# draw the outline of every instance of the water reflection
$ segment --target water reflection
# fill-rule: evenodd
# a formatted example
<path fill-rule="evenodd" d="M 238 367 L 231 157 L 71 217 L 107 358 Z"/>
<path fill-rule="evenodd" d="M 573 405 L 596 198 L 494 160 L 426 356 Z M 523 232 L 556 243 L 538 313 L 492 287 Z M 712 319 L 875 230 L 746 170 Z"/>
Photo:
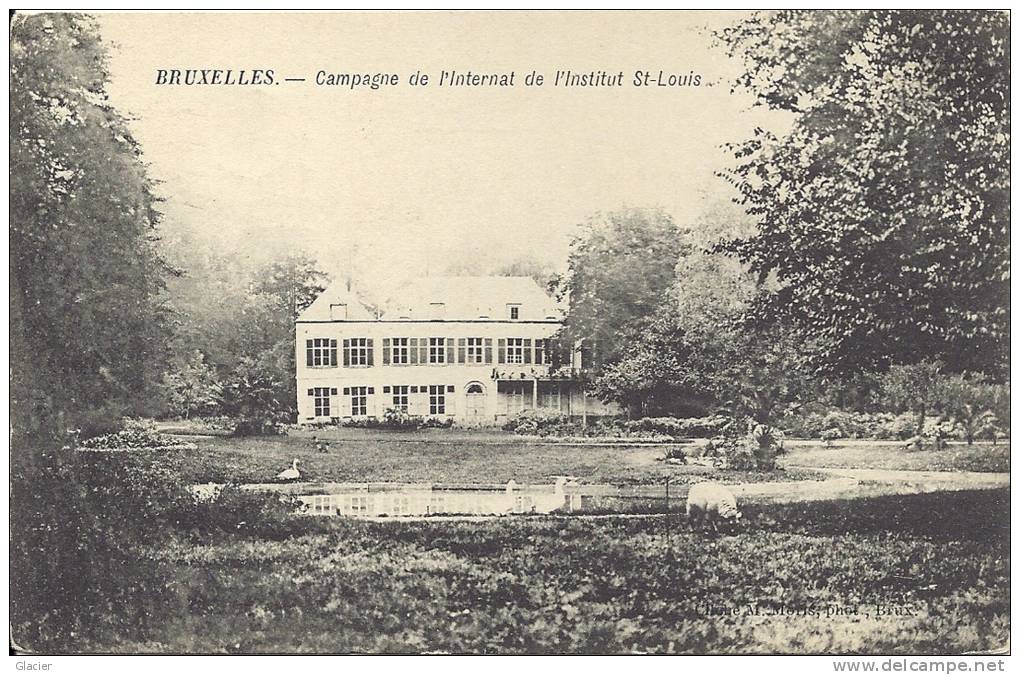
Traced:
<path fill-rule="evenodd" d="M 372 491 L 366 488 L 326 494 L 298 495 L 299 499 L 307 505 L 307 513 L 312 515 L 360 517 L 442 515 L 484 515 L 569 512 L 581 509 L 581 494 L 564 494 L 561 490 L 523 489 L 493 490 L 409 489 Z"/>

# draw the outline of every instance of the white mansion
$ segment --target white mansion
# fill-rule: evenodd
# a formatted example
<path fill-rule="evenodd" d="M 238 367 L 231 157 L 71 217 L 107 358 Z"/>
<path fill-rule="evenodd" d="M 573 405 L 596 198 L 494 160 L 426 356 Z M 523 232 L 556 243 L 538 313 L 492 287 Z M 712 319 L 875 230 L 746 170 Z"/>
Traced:
<path fill-rule="evenodd" d="M 389 408 L 427 417 L 452 418 L 462 426 L 494 425 L 522 410 L 540 408 L 572 415 L 613 413 L 599 401 L 584 396 L 570 376 L 580 357 L 577 350 L 569 356 L 570 363 L 552 373 L 549 339 L 562 325 L 562 312 L 536 282 L 526 277 L 430 277 L 416 280 L 403 287 L 396 302 L 380 313 L 371 312 L 341 283 L 325 291 L 296 320 L 298 419 L 301 423 L 327 422 L 335 419 L 381 418 Z"/>

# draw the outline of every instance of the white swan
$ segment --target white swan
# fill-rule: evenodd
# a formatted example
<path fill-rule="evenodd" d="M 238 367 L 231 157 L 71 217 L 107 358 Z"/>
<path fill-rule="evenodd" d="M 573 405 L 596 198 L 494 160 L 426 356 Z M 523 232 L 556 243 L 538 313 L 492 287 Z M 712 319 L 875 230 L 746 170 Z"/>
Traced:
<path fill-rule="evenodd" d="M 295 480 L 300 478 L 300 473 L 297 468 L 298 461 L 295 457 L 291 468 L 282 471 L 277 475 L 277 479 L 284 480 Z"/>

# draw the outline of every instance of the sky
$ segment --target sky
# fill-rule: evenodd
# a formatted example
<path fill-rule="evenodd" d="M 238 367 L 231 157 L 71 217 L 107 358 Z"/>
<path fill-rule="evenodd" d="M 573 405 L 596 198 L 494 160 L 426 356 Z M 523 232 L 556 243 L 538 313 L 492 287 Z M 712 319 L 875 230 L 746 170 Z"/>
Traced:
<path fill-rule="evenodd" d="M 626 206 L 663 208 L 681 222 L 690 222 L 730 193 L 715 173 L 729 161 L 721 145 L 748 137 L 755 125 L 774 126 L 779 122 L 728 85 L 740 67 L 711 44 L 710 31 L 741 18 L 736 12 L 475 12 L 365 12 L 357 13 L 100 13 L 101 34 L 110 42 L 110 101 L 128 116 L 165 201 L 163 229 L 169 234 L 185 230 L 224 253 L 260 260 L 299 249 L 315 257 L 326 270 L 338 275 L 350 265 L 361 281 L 439 274 L 452 266 L 490 268 L 524 258 L 563 268 L 576 226 L 594 214 Z M 156 71 L 170 68 L 273 69 L 278 85 L 257 87 L 157 86 Z M 624 72 L 625 86 L 608 88 L 523 87 L 523 77 L 534 70 L 548 77 L 567 70 Z M 434 86 L 441 70 L 517 73 L 514 88 L 454 88 Z M 329 73 L 397 73 L 402 85 L 377 90 L 319 86 L 313 82 L 319 69 Z M 632 87 L 635 70 L 702 76 L 700 87 Z M 410 87 L 404 83 L 417 70 L 434 77 L 429 87 Z M 306 78 L 306 82 L 279 82 L 282 77 Z"/>

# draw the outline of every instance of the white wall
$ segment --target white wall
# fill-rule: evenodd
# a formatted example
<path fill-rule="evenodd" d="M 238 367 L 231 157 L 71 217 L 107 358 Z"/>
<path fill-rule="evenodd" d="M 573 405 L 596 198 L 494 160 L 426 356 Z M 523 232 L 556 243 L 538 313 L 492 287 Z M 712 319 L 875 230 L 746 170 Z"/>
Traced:
<path fill-rule="evenodd" d="M 315 323 L 296 323 L 296 351 L 299 422 L 323 421 L 328 418 L 314 419 L 313 398 L 307 395 L 308 389 L 319 387 L 337 388 L 337 395 L 331 397 L 330 417 L 350 417 L 350 398 L 343 395 L 343 387 L 361 386 L 374 387 L 374 395 L 368 396 L 368 415 L 381 417 L 386 409 L 392 406 L 392 393 L 384 394 L 382 387 L 396 385 L 452 385 L 455 392 L 446 394 L 448 413 L 460 420 L 466 408 L 465 392 L 469 383 L 480 382 L 486 390 L 486 422 L 495 423 L 499 405 L 494 370 L 504 377 L 519 379 L 522 373 L 527 379 L 548 374 L 548 366 L 531 364 L 498 364 L 498 340 L 502 338 L 527 338 L 533 340 L 550 338 L 560 327 L 559 322 L 461 321 L 336 321 Z M 437 337 L 456 338 L 492 338 L 492 364 L 383 365 L 383 339 L 396 337 L 421 338 Z M 338 355 L 336 367 L 309 367 L 306 363 L 306 340 L 316 338 L 337 339 Z M 374 366 L 343 367 L 343 342 L 344 338 L 372 338 Z M 428 415 L 428 393 L 410 396 L 411 414 Z"/>

